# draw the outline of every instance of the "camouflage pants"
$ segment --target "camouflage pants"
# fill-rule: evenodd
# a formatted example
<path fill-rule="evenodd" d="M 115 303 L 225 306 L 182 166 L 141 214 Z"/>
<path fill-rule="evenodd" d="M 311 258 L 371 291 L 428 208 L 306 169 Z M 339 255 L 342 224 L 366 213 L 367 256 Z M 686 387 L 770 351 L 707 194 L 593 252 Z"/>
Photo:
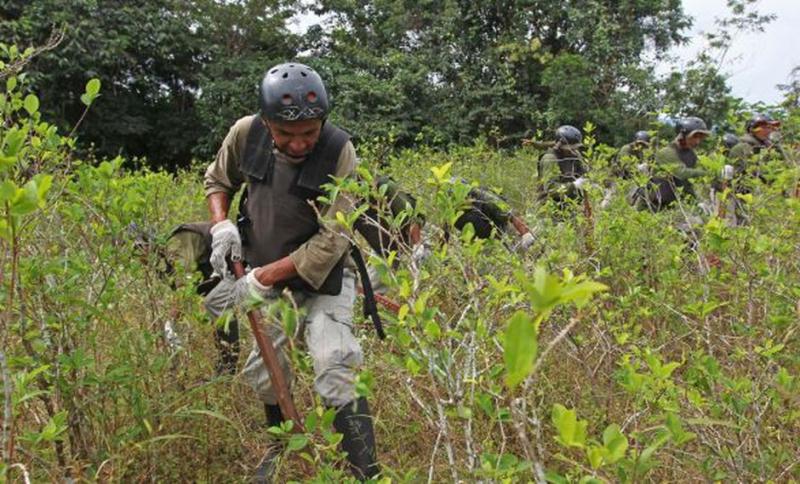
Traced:
<path fill-rule="evenodd" d="M 326 406 L 338 407 L 355 400 L 354 386 L 356 371 L 363 361 L 362 351 L 352 329 L 355 294 L 355 277 L 351 270 L 345 270 L 341 292 L 337 295 L 294 293 L 292 297 L 305 314 L 301 328 L 307 348 L 312 358 L 315 376 L 314 387 Z M 273 405 L 277 403 L 277 395 L 272 385 L 255 341 L 242 372 L 244 378 L 263 402 Z M 233 281 L 225 279 L 205 298 L 205 306 L 215 319 L 228 307 Z M 278 351 L 279 360 L 288 381 L 292 381 L 292 371 L 284 349 L 287 338 L 281 325 L 273 322 L 265 328 Z"/>

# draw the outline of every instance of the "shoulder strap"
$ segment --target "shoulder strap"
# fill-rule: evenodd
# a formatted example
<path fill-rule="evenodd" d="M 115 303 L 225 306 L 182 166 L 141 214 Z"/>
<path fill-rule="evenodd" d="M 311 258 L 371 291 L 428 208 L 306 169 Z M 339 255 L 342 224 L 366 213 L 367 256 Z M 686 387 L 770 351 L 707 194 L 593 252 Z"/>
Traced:
<path fill-rule="evenodd" d="M 348 133 L 332 124 L 325 122 L 320 137 L 313 151 L 304 162 L 298 178 L 292 190 L 296 195 L 312 200 L 322 194 L 321 186 L 330 182 L 330 177 L 335 173 L 340 153 L 351 137 Z M 244 174 L 264 183 L 271 184 L 274 170 L 275 157 L 273 151 L 274 142 L 269 130 L 255 114 L 247 136 L 244 154 L 242 158 L 240 169 Z"/>
<path fill-rule="evenodd" d="M 307 199 L 314 199 L 323 193 L 321 186 L 331 182 L 331 176 L 335 173 L 342 149 L 350 139 L 350 135 L 345 131 L 326 121 L 323 127 L 320 137 L 313 151 L 304 162 L 293 191 L 297 195 Z"/>
<path fill-rule="evenodd" d="M 246 140 L 245 150 L 241 162 L 240 169 L 244 174 L 263 182 L 271 184 L 274 165 L 273 140 L 267 128 L 258 115 L 254 115 Z"/>
<path fill-rule="evenodd" d="M 375 296 L 369 276 L 367 268 L 362 255 L 359 249 L 355 245 L 351 245 L 351 255 L 356 266 L 361 282 L 365 298 L 363 306 L 363 311 L 364 317 L 369 317 L 372 321 L 379 339 L 383 340 L 386 336 L 378 310 Z"/>

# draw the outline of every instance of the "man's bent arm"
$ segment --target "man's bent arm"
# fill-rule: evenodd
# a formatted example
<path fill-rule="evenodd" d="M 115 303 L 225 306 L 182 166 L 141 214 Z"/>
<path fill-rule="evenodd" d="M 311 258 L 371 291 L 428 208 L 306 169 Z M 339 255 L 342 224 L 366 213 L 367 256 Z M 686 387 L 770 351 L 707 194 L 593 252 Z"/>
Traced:
<path fill-rule="evenodd" d="M 227 219 L 230 205 L 230 196 L 224 192 L 216 192 L 208 195 L 207 198 L 207 202 L 210 215 L 210 219 L 212 223 L 217 223 Z"/>
<path fill-rule="evenodd" d="M 519 216 L 512 215 L 511 219 L 511 223 L 514 227 L 519 235 L 521 236 L 531 231 L 524 222 Z"/>
<path fill-rule="evenodd" d="M 256 279 L 262 284 L 266 286 L 270 286 L 283 281 L 296 277 L 298 273 L 293 261 L 288 255 L 286 257 L 258 268 L 254 269 Z"/>

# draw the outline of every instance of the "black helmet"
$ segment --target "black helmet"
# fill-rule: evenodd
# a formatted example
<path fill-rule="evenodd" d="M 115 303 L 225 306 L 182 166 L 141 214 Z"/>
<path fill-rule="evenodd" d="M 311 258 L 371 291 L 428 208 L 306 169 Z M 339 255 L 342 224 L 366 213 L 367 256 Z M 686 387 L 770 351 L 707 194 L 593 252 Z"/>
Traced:
<path fill-rule="evenodd" d="M 710 133 L 705 122 L 701 119 L 697 117 L 687 117 L 679 120 L 676 126 L 676 130 L 679 135 L 686 137 L 699 133 L 709 135 Z"/>
<path fill-rule="evenodd" d="M 780 122 L 773 119 L 770 115 L 763 113 L 754 113 L 751 117 L 746 123 L 746 128 L 748 132 L 757 126 L 766 124 L 778 127 L 780 126 Z"/>
<path fill-rule="evenodd" d="M 739 141 L 739 139 L 735 134 L 731 133 L 725 133 L 722 140 L 725 147 L 729 149 L 734 147 Z"/>
<path fill-rule="evenodd" d="M 260 88 L 260 103 L 261 115 L 268 120 L 283 121 L 296 121 L 314 119 L 323 119 L 327 116 L 329 109 L 329 101 L 323 81 L 317 72 L 308 66 L 298 63 L 283 63 L 275 66 L 268 70 L 264 76 Z"/>
<path fill-rule="evenodd" d="M 649 144 L 651 139 L 650 134 L 646 131 L 641 130 L 643 131 L 638 131 L 635 133 L 633 141 L 637 143 L 648 144 Z"/>
<path fill-rule="evenodd" d="M 555 138 L 556 143 L 573 147 L 580 146 L 582 141 L 582 135 L 579 129 L 570 125 L 562 125 L 556 129 Z"/>

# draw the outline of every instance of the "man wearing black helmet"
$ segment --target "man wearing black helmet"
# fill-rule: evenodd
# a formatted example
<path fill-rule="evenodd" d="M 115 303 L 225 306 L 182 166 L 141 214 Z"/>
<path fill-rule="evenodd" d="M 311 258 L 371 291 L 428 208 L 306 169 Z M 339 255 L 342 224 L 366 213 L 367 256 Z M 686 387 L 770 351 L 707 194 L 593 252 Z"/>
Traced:
<path fill-rule="evenodd" d="M 606 208 L 611 202 L 617 188 L 617 183 L 615 178 L 626 180 L 631 179 L 636 172 L 647 173 L 649 169 L 648 162 L 651 153 L 649 150 L 651 138 L 647 131 L 637 131 L 634 135 L 633 140 L 629 143 L 621 147 L 615 156 L 610 167 L 612 177 L 605 182 L 605 190 L 604 197 L 600 204 L 600 208 Z M 627 196 L 629 203 L 636 204 L 638 199 L 643 196 L 644 189 L 637 187 L 633 187 L 630 191 Z"/>
<path fill-rule="evenodd" d="M 650 146 L 651 137 L 647 131 L 637 131 L 634 136 L 634 139 L 629 143 L 621 147 L 615 157 L 612 169 L 612 174 L 616 177 L 623 179 L 630 179 L 635 170 L 645 171 L 647 161 L 645 156 L 647 150 Z"/>
<path fill-rule="evenodd" d="M 568 125 L 562 125 L 555 131 L 555 144 L 541 156 L 537 166 L 537 173 L 540 190 L 540 198 L 549 198 L 561 204 L 570 199 L 580 199 L 582 192 L 582 188 L 586 183 L 584 176 L 587 170 L 579 150 L 582 146 L 582 134 L 576 127 Z"/>
<path fill-rule="evenodd" d="M 655 153 L 655 175 L 650 182 L 649 193 L 646 199 L 647 207 L 655 212 L 668 207 L 678 200 L 680 191 L 691 197 L 695 196 L 694 189 L 690 179 L 709 174 L 697 165 L 698 158 L 694 150 L 711 134 L 704 121 L 696 117 L 687 117 L 679 120 L 676 125 L 677 136 L 670 144 Z M 723 177 L 728 178 L 732 177 L 732 167 L 727 165 L 723 171 Z"/>
<path fill-rule="evenodd" d="M 733 133 L 728 132 L 723 135 L 722 140 L 723 152 L 725 156 L 729 156 L 732 148 L 739 143 L 739 137 Z"/>
<path fill-rule="evenodd" d="M 772 155 L 777 151 L 782 156 L 781 148 L 774 144 L 772 139 L 780 128 L 780 123 L 767 114 L 755 113 L 745 124 L 747 133 L 740 138 L 738 143 L 730 149 L 729 157 L 734 161 L 737 175 L 748 171 L 756 177 L 761 177 L 760 171 L 761 165 L 760 160 L 753 159 Z"/>
<path fill-rule="evenodd" d="M 211 265 L 224 278 L 206 298 L 206 308 L 215 317 L 227 309 L 244 305 L 246 300 L 259 299 L 268 304 L 288 295 L 306 312 L 302 328 L 315 373 L 314 387 L 324 404 L 337 410 L 334 426 L 343 436 L 342 444 L 356 478 L 365 479 L 378 474 L 373 426 L 366 399 L 357 397 L 355 391 L 356 372 L 362 361 L 362 351 L 352 332 L 355 280 L 347 252 L 350 246 L 345 229 L 335 221 L 335 213 L 352 211 L 352 199 L 339 195 L 326 205 L 316 201 L 332 178 L 352 177 L 357 162 L 354 148 L 346 132 L 326 121 L 329 109 L 328 95 L 319 73 L 299 62 L 276 65 L 265 73 L 260 86 L 260 112 L 240 119 L 233 125 L 205 176 L 205 190 L 213 224 Z M 276 426 L 283 420 L 276 394 L 255 344 L 243 371 L 244 376 L 264 403 L 269 425 Z M 246 198 L 241 206 L 247 221 L 238 228 L 227 218 L 231 199 L 242 185 L 246 186 Z M 284 372 L 290 372 L 289 361 L 282 348 L 287 339 L 278 324 L 266 328 L 276 345 Z M 226 268 L 227 257 L 243 258 L 252 269 L 246 276 L 235 282 Z M 274 463 L 274 455 L 263 461 L 257 476 L 266 480 Z"/>

